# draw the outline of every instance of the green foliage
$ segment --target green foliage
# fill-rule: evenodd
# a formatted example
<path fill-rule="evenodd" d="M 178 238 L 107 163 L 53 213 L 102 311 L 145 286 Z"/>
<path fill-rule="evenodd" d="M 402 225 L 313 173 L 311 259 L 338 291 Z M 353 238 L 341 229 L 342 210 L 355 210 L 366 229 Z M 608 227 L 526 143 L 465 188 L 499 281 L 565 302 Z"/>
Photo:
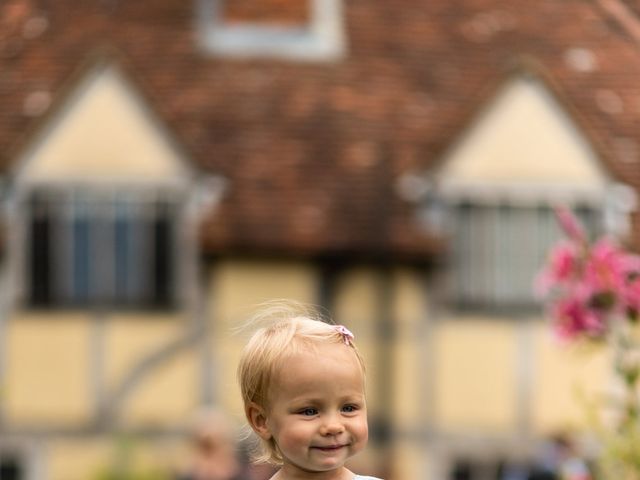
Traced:
<path fill-rule="evenodd" d="M 607 480 L 611 479 L 630 480 L 640 480 L 640 431 L 637 427 L 629 430 L 613 434 L 606 435 L 603 439 L 603 449 L 598 463 L 599 477 Z"/>
<path fill-rule="evenodd" d="M 114 456 L 110 464 L 103 468 L 93 476 L 91 480 L 171 480 L 169 473 L 160 469 L 143 469 L 135 465 L 135 441 L 131 438 L 126 436 L 122 436 L 115 439 Z"/>
<path fill-rule="evenodd" d="M 95 480 L 168 480 L 171 478 L 166 473 L 150 471 L 132 471 L 118 472 L 114 470 L 102 471 L 95 476 Z"/>

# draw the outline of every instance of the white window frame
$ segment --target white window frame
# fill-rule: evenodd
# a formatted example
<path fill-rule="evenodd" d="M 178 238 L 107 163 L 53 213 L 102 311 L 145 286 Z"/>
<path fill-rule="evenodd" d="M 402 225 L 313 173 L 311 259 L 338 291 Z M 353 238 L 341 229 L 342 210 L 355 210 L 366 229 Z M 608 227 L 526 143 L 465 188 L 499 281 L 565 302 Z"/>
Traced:
<path fill-rule="evenodd" d="M 223 19 L 222 11 L 225 0 L 197 0 L 197 27 L 199 43 L 205 51 L 218 56 L 245 57 L 267 57 L 298 61 L 334 61 L 343 58 L 346 52 L 346 41 L 344 32 L 342 0 L 309 0 L 310 19 L 306 26 L 289 26 L 267 25 L 249 22 L 228 24 Z"/>
<path fill-rule="evenodd" d="M 194 226 L 189 224 L 194 220 L 188 217 L 188 201 L 182 188 L 175 185 L 107 185 L 103 184 L 89 185 L 85 183 L 77 184 L 51 182 L 22 185 L 12 197 L 8 206 L 10 231 L 9 246 L 11 253 L 9 257 L 9 274 L 12 279 L 13 291 L 9 293 L 9 297 L 19 308 L 31 308 L 28 296 L 28 264 L 29 260 L 28 243 L 28 224 L 24 221 L 28 214 L 25 210 L 25 203 L 31 194 L 39 189 L 47 191 L 66 190 L 77 188 L 94 188 L 108 196 L 123 191 L 131 191 L 134 195 L 143 198 L 165 198 L 175 201 L 177 211 L 172 228 L 174 232 L 173 258 L 171 267 L 173 272 L 171 283 L 173 304 L 168 308 L 172 310 L 181 308 L 188 299 L 188 285 L 192 284 L 187 281 L 193 273 L 195 257 L 194 246 L 194 234 L 188 230 Z M 121 307 L 127 309 L 144 310 L 145 306 L 130 306 Z M 117 303 L 104 305 L 110 309 L 121 309 Z M 92 309 L 90 302 L 85 306 L 76 306 L 80 309 Z M 181 260 L 186 256 L 193 257 L 192 261 Z M 50 308 L 58 308 L 57 304 L 53 302 Z"/>
<path fill-rule="evenodd" d="M 587 207 L 599 213 L 602 230 L 596 233 L 607 233 L 623 238 L 630 231 L 629 222 L 629 214 L 636 206 L 635 198 L 630 188 L 620 184 L 606 183 L 597 188 L 577 188 L 567 185 L 557 185 L 553 186 L 532 184 L 522 185 L 497 185 L 479 184 L 462 186 L 443 182 L 437 188 L 438 203 L 445 211 L 450 207 L 464 203 L 498 209 L 501 205 L 516 209 L 520 207 L 550 207 L 561 204 L 571 207 Z M 471 304 L 466 308 L 464 304 L 457 306 L 455 296 L 448 296 L 447 303 L 456 310 L 460 306 L 466 309 L 485 308 Z M 523 305 L 502 305 L 498 302 L 494 307 L 488 306 L 488 310 L 508 311 L 512 307 L 520 309 Z M 451 222 L 444 227 L 446 235 L 457 235 L 449 228 L 456 223 Z M 451 212 L 445 212 L 444 218 L 452 219 Z M 531 302 L 531 309 L 537 308 L 535 303 Z M 533 275 L 532 277 L 531 288 L 533 293 Z M 451 270 L 449 274 L 456 274 Z"/>

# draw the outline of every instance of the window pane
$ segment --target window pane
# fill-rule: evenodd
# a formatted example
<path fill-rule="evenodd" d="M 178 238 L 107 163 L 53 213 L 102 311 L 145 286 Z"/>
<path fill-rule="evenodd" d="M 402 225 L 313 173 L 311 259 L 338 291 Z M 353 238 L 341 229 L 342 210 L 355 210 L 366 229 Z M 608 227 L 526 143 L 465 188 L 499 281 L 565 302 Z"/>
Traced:
<path fill-rule="evenodd" d="M 129 266 L 132 262 L 131 255 L 131 244 L 130 240 L 131 234 L 131 227 L 127 209 L 125 204 L 116 201 L 115 207 L 116 211 L 114 221 L 114 242 L 115 272 L 114 276 L 115 288 L 115 302 L 126 305 L 129 301 L 129 293 L 131 289 L 131 279 L 129 273 Z"/>
<path fill-rule="evenodd" d="M 491 308 L 533 308 L 537 305 L 533 290 L 533 281 L 552 245 L 561 235 L 552 207 L 547 206 L 489 205 L 473 205 L 466 203 L 454 206 L 454 221 L 452 257 L 449 288 L 451 300 L 459 306 Z M 600 215 L 594 208 L 582 207 L 575 210 L 588 232 L 597 231 Z"/>
<path fill-rule="evenodd" d="M 172 271 L 173 263 L 171 254 L 173 241 L 170 220 L 170 206 L 163 202 L 159 202 L 156 206 L 156 214 L 153 227 L 154 231 L 154 296 L 153 301 L 156 306 L 165 306 L 170 304 L 170 280 L 172 277 Z"/>
<path fill-rule="evenodd" d="M 30 258 L 29 266 L 30 270 L 29 274 L 31 279 L 29 296 L 31 304 L 38 306 L 45 306 L 49 304 L 50 300 L 50 280 L 51 260 L 49 247 L 50 241 L 50 225 L 47 204 L 41 197 L 34 197 L 30 205 L 31 215 L 31 219 L 29 232 Z"/>
<path fill-rule="evenodd" d="M 90 271 L 90 253 L 89 220 L 85 209 L 83 205 L 76 205 L 76 209 L 72 225 L 73 251 L 73 279 L 72 302 L 78 304 L 85 304 L 89 301 Z"/>
<path fill-rule="evenodd" d="M 175 239 L 174 224 L 177 211 L 169 200 L 162 199 L 154 202 L 130 192 L 90 192 L 79 190 L 68 192 L 39 192 L 31 197 L 27 210 L 29 248 L 27 266 L 29 273 L 28 299 L 31 305 L 84 306 L 99 305 L 145 307 L 168 307 L 173 304 Z"/>

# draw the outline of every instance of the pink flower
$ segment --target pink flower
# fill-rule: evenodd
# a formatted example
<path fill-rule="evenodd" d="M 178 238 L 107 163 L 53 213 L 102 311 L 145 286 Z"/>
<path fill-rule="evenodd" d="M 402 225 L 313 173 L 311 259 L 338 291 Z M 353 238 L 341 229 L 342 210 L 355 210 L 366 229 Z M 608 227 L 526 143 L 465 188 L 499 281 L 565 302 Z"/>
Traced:
<path fill-rule="evenodd" d="M 566 208 L 556 210 L 557 218 L 567 238 L 554 247 L 539 277 L 539 281 L 553 330 L 560 339 L 566 342 L 582 338 L 593 339 L 604 339 L 609 337 L 615 350 L 612 359 L 615 373 L 626 389 L 615 422 L 616 439 L 626 437 L 631 439 L 630 443 L 612 444 L 618 452 L 611 451 L 609 460 L 615 461 L 616 468 L 621 467 L 612 477 L 639 478 L 635 473 L 640 473 L 637 462 L 626 454 L 638 432 L 638 382 L 640 378 L 640 349 L 630 334 L 627 322 L 638 322 L 640 315 L 640 257 L 630 253 L 611 239 L 603 237 L 593 243 L 589 242 L 577 220 Z"/>
<path fill-rule="evenodd" d="M 569 340 L 585 334 L 588 338 L 598 338 L 603 336 L 607 330 L 607 326 L 605 318 L 603 314 L 597 310 L 588 308 L 585 299 L 578 296 L 564 298 L 560 300 L 552 305 L 551 314 L 553 321 L 553 326 L 556 333 L 562 340 Z"/>
<path fill-rule="evenodd" d="M 640 257 L 630 254 L 609 238 L 603 237 L 594 244 L 588 242 L 581 226 L 571 212 L 565 208 L 558 208 L 556 212 L 558 220 L 568 238 L 558 243 L 551 251 L 547 263 L 543 268 L 536 281 L 537 290 L 546 300 L 547 308 L 552 320 L 554 329 L 561 339 L 567 340 L 582 336 L 590 338 L 598 338 L 607 334 L 611 323 L 615 319 L 635 320 L 640 313 Z"/>
<path fill-rule="evenodd" d="M 568 207 L 564 206 L 557 206 L 555 209 L 557 219 L 561 227 L 570 240 L 575 242 L 582 243 L 586 241 L 586 237 L 582 226 Z"/>
<path fill-rule="evenodd" d="M 548 264 L 541 272 L 536 281 L 536 291 L 539 295 L 544 296 L 554 289 L 576 277 L 579 274 L 580 264 L 578 249 L 575 244 L 565 241 L 560 243 L 550 252 Z"/>
<path fill-rule="evenodd" d="M 627 280 L 627 274 L 629 267 L 627 254 L 621 250 L 612 242 L 606 238 L 602 238 L 592 247 L 591 247 L 585 261 L 584 280 L 594 287 L 594 290 L 605 290 L 618 292 L 622 290 Z"/>

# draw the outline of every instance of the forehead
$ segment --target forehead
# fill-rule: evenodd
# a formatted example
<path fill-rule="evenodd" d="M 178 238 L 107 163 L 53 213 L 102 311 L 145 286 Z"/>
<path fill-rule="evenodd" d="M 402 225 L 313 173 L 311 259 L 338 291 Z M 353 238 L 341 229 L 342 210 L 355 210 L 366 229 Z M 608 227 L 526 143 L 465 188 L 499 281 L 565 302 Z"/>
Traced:
<path fill-rule="evenodd" d="M 304 348 L 285 357 L 276 373 L 272 387 L 273 392 L 282 391 L 301 392 L 322 389 L 326 390 L 334 387 L 354 392 L 364 392 L 364 373 L 354 350 L 346 345 L 337 343 L 333 344 L 321 345 L 316 348 Z"/>

